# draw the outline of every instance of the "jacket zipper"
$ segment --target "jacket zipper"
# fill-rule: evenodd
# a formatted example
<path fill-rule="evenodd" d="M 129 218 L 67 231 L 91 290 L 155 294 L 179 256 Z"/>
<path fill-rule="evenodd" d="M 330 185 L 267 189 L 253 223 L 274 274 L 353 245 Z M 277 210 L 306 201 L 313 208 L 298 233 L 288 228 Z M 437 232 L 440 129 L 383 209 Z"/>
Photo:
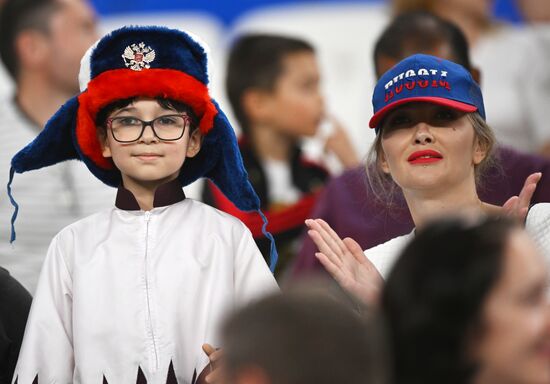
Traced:
<path fill-rule="evenodd" d="M 154 329 L 152 321 L 152 315 L 150 293 L 149 285 L 148 268 L 148 254 L 149 232 L 149 224 L 151 215 L 150 211 L 146 211 L 144 217 L 146 225 L 146 230 L 145 253 L 145 286 L 146 292 L 147 308 L 149 327 L 153 349 L 154 365 L 154 371 L 158 370 L 159 363 L 158 359 L 158 355 L 155 336 Z"/>

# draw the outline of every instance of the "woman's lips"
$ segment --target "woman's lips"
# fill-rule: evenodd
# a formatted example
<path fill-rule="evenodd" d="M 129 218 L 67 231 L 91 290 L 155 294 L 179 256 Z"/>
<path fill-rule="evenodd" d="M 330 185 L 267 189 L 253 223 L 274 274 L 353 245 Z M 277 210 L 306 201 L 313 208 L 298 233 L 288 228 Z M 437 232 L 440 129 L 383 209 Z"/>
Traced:
<path fill-rule="evenodd" d="M 414 152 L 408 157 L 407 161 L 411 164 L 427 164 L 437 162 L 442 160 L 443 156 L 438 152 L 434 150 L 423 150 Z"/>

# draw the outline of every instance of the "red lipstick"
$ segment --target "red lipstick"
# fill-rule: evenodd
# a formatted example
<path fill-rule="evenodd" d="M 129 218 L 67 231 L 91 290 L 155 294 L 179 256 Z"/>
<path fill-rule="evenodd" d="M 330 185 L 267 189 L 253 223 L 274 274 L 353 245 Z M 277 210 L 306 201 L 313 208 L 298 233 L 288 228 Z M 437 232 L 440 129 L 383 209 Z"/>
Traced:
<path fill-rule="evenodd" d="M 436 162 L 440 161 L 443 157 L 440 153 L 434 150 L 423 150 L 414 152 L 408 157 L 407 161 L 411 164 L 427 164 Z"/>

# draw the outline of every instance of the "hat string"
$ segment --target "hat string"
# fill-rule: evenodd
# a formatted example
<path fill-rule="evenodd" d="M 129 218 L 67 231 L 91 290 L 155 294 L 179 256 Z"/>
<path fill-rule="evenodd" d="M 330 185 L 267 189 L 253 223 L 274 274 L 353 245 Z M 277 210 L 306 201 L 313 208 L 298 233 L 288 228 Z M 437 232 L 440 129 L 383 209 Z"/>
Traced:
<path fill-rule="evenodd" d="M 277 249 L 276 251 L 275 241 L 272 235 L 268 230 L 267 232 L 267 227 L 268 221 L 266 217 L 260 209 L 257 210 L 257 211 L 261 217 L 263 222 L 262 227 L 262 232 L 270 241 L 270 269 L 273 274 L 274 274 L 278 259 Z"/>
<path fill-rule="evenodd" d="M 13 181 L 15 170 L 13 167 L 10 167 L 9 180 L 7 186 L 7 191 L 10 201 L 14 208 L 14 211 L 11 220 L 11 230 L 10 243 L 14 242 L 16 238 L 15 226 L 15 222 L 17 218 L 19 207 L 12 194 L 11 185 Z"/>

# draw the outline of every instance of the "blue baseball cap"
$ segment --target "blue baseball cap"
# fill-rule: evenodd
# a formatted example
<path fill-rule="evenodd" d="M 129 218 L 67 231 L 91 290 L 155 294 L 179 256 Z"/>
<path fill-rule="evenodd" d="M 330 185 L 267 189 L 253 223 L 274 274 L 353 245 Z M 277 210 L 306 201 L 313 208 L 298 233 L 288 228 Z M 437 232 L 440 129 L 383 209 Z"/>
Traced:
<path fill-rule="evenodd" d="M 369 123 L 370 128 L 376 128 L 376 132 L 379 133 L 379 125 L 387 114 L 396 108 L 404 104 L 414 102 L 426 102 L 446 106 L 464 112 L 478 112 L 485 119 L 485 112 L 482 94 L 479 86 L 474 80 L 468 70 L 456 63 L 433 56 L 422 54 L 415 54 L 401 61 L 383 75 L 379 80 L 374 90 L 372 102 L 374 113 Z"/>

